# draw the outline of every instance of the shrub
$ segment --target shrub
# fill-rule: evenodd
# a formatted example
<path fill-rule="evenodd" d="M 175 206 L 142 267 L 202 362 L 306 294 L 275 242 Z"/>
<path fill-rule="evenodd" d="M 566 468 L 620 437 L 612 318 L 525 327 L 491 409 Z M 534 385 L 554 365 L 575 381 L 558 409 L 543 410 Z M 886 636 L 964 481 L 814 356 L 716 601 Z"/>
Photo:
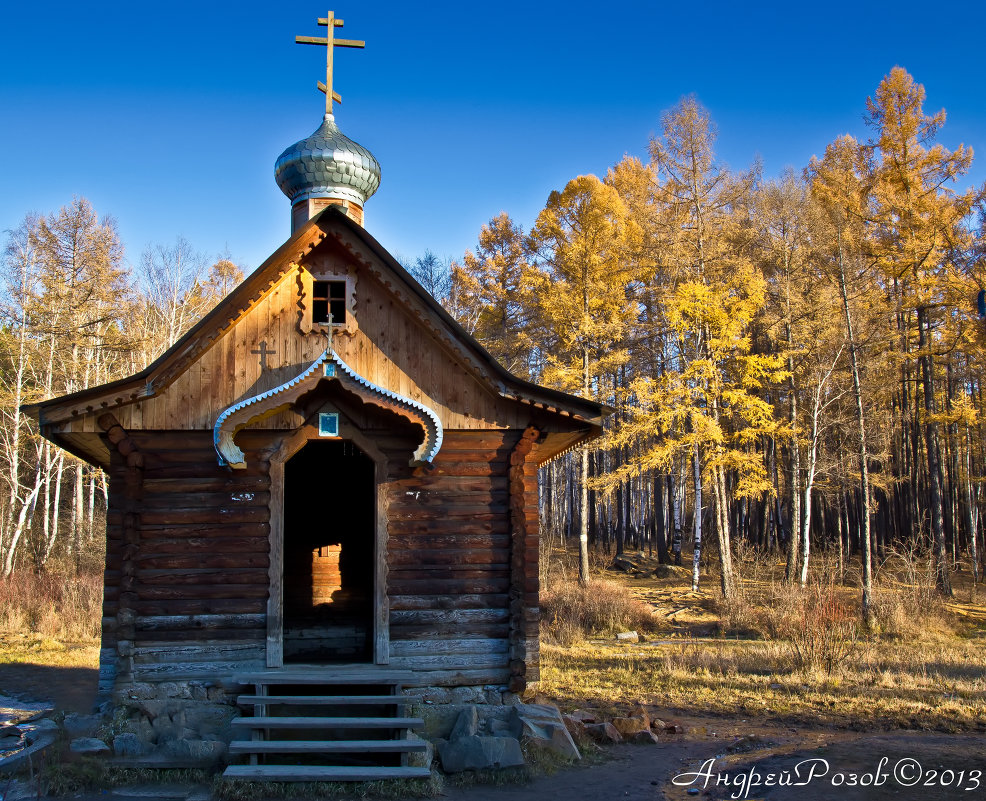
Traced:
<path fill-rule="evenodd" d="M 103 587 L 102 573 L 93 571 L 76 574 L 54 570 L 37 574 L 28 570 L 17 570 L 8 579 L 0 579 L 0 630 L 11 633 L 27 633 L 73 642 L 83 642 L 99 638 Z"/>
<path fill-rule="evenodd" d="M 611 635 L 626 630 L 650 631 L 656 628 L 657 622 L 649 605 L 637 599 L 629 588 L 611 581 L 592 579 L 584 584 L 576 580 L 556 580 L 541 593 L 543 632 L 549 639 L 561 645 L 569 645 L 595 635 Z"/>
<path fill-rule="evenodd" d="M 795 668 L 808 672 L 821 671 L 829 675 L 839 670 L 844 661 L 858 653 L 861 622 L 859 610 L 840 598 L 835 586 L 831 583 L 816 582 L 804 587 L 786 587 L 774 597 L 771 614 L 765 616 L 765 634 L 787 642 Z"/>

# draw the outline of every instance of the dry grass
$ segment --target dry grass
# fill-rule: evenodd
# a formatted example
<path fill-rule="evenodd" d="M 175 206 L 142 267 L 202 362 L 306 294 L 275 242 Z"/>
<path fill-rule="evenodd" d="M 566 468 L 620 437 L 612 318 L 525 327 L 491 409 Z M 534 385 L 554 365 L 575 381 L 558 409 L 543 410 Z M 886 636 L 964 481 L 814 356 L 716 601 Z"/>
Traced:
<path fill-rule="evenodd" d="M 102 573 L 88 572 L 75 575 L 67 571 L 47 571 L 39 575 L 29 571 L 16 571 L 10 578 L 0 581 L 0 631 L 4 634 L 30 634 L 36 637 L 73 643 L 95 642 L 99 637 L 103 586 Z"/>
<path fill-rule="evenodd" d="M 625 585 L 609 580 L 593 579 L 584 584 L 578 581 L 558 578 L 541 592 L 542 633 L 548 641 L 561 645 L 571 645 L 592 636 L 609 635 L 627 631 L 652 632 L 659 626 L 649 605 L 643 602 Z"/>
<path fill-rule="evenodd" d="M 102 594 L 102 574 L 92 571 L 76 575 L 70 571 L 50 571 L 39 575 L 29 571 L 17 571 L 8 580 L 0 579 L 0 663 L 31 663 L 62 667 L 95 667 L 98 663 Z"/>
<path fill-rule="evenodd" d="M 861 623 L 858 577 L 839 575 L 821 560 L 810 584 L 803 588 L 782 583 L 783 566 L 777 560 L 749 554 L 742 567 L 743 585 L 737 602 L 727 605 L 717 598 L 715 577 L 703 576 L 704 591 L 693 592 L 683 579 L 626 578 L 619 582 L 653 608 L 661 638 L 634 645 L 574 636 L 568 644 L 547 640 L 542 649 L 542 691 L 567 707 L 588 706 L 617 709 L 636 703 L 651 704 L 680 713 L 758 715 L 809 723 L 825 722 L 852 727 L 888 726 L 948 730 L 986 729 L 986 609 L 971 603 L 943 602 L 934 592 L 926 562 L 919 554 L 893 554 L 881 568 L 875 594 L 877 627 L 866 631 Z M 956 573 L 957 595 L 961 599 L 974 597 Z M 565 629 L 565 620 L 555 619 L 552 626 Z M 557 619 L 568 605 L 555 606 Z M 596 636 L 609 633 L 597 627 Z"/>

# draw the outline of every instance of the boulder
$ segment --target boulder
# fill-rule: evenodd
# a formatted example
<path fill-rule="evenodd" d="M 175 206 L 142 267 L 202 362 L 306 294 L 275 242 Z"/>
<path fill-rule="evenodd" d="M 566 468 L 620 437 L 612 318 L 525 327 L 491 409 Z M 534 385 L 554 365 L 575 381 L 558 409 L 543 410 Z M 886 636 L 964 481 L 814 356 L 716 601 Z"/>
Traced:
<path fill-rule="evenodd" d="M 94 756 L 106 754 L 110 753 L 110 747 L 104 742 L 96 738 L 88 737 L 80 737 L 72 740 L 70 744 L 70 751 L 74 754 L 85 756 Z"/>
<path fill-rule="evenodd" d="M 469 705 L 460 712 L 449 736 L 448 740 L 455 741 L 464 737 L 469 737 L 474 736 L 478 733 L 479 723 L 478 711 L 475 705 Z"/>
<path fill-rule="evenodd" d="M 23 733 L 22 729 L 15 725 L 0 725 L 0 738 L 13 736 L 19 738 Z"/>
<path fill-rule="evenodd" d="M 571 736 L 558 708 L 552 705 L 543 704 L 520 704 L 513 707 L 513 718 L 511 722 L 515 727 L 515 737 L 525 742 L 531 742 L 556 754 L 567 760 L 581 760 L 581 755 Z"/>
<path fill-rule="evenodd" d="M 616 638 L 619 642 L 636 643 L 640 641 L 640 637 L 637 631 L 630 631 L 628 632 L 621 632 L 617 633 Z"/>
<path fill-rule="evenodd" d="M 113 737 L 113 751 L 116 756 L 125 757 L 136 757 L 144 755 L 149 749 L 147 745 L 134 733 L 124 733 Z"/>
<path fill-rule="evenodd" d="M 213 740 L 202 740 L 186 738 L 178 738 L 165 743 L 164 752 L 170 756 L 186 758 L 209 763 L 219 761 L 226 753 L 227 747 L 224 742 Z"/>
<path fill-rule="evenodd" d="M 32 745 L 42 739 L 53 735 L 61 729 L 56 722 L 47 718 L 43 718 L 32 723 L 23 726 L 25 739 L 28 744 Z"/>
<path fill-rule="evenodd" d="M 102 724 L 102 720 L 101 716 L 96 714 L 86 715 L 82 715 L 71 713 L 65 716 L 61 726 L 69 737 L 81 737 L 90 736 L 96 732 Z"/>
<path fill-rule="evenodd" d="M 419 752 L 410 752 L 407 758 L 409 767 L 421 767 L 430 768 L 434 757 L 434 745 L 429 741 L 422 738 L 413 732 L 408 732 L 406 739 L 411 742 L 425 742 L 426 750 Z"/>
<path fill-rule="evenodd" d="M 6 736 L 0 736 L 0 751 L 7 751 L 19 747 L 22 743 L 22 739 L 20 735 L 10 735 Z"/>
<path fill-rule="evenodd" d="M 636 717 L 617 717 L 612 720 L 613 727 L 625 738 L 629 738 L 641 731 L 649 731 L 650 728 L 647 720 Z"/>
<path fill-rule="evenodd" d="M 580 721 L 585 724 L 595 723 L 600 722 L 600 713 L 594 710 L 588 709 L 579 709 L 571 713 L 570 717 Z"/>
<path fill-rule="evenodd" d="M 624 741 L 618 730 L 610 723 L 606 722 L 600 723 L 586 724 L 586 732 L 591 738 L 597 742 L 605 744 L 616 744 Z"/>
<path fill-rule="evenodd" d="M 473 735 L 463 737 L 453 741 L 438 741 L 438 751 L 443 770 L 447 773 L 458 773 L 467 770 L 475 770 L 523 766 L 525 762 L 519 743 L 516 739 L 508 737 L 493 737 Z"/>
<path fill-rule="evenodd" d="M 466 703 L 474 704 L 475 703 L 484 703 L 486 699 L 484 693 L 481 688 L 473 687 L 456 687 L 451 690 L 451 702 L 459 704 Z"/>
<path fill-rule="evenodd" d="M 682 566 L 661 564 L 656 567 L 653 575 L 657 578 L 663 579 L 676 578 L 690 578 L 692 573 L 690 569 Z"/>
<path fill-rule="evenodd" d="M 435 704 L 442 705 L 452 703 L 451 691 L 447 688 L 441 687 L 431 687 L 423 689 L 420 693 L 423 704 Z"/>
<path fill-rule="evenodd" d="M 635 744 L 655 744 L 660 742 L 657 736 L 649 729 L 636 732 L 631 736 L 629 737 L 629 741 Z"/>
<path fill-rule="evenodd" d="M 617 555 L 612 561 L 608 567 L 611 570 L 617 570 L 625 572 L 630 572 L 638 567 L 634 560 L 624 555 Z"/>
<path fill-rule="evenodd" d="M 230 722 L 236 713 L 235 709 L 229 706 L 211 704 L 204 704 L 184 710 L 184 726 L 193 729 L 202 735 L 217 734 L 228 731 Z"/>
<path fill-rule="evenodd" d="M 586 731 L 586 724 L 580 720 L 569 715 L 563 715 L 562 719 L 565 725 L 573 739 L 581 739 L 587 736 Z"/>

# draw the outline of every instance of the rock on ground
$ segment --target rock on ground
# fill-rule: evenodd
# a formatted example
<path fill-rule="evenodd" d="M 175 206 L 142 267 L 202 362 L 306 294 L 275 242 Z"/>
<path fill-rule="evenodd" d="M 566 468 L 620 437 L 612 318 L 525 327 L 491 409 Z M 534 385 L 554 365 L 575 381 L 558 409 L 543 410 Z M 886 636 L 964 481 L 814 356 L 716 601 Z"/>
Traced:
<path fill-rule="evenodd" d="M 524 766 L 525 760 L 518 741 L 510 737 L 494 737 L 471 735 L 452 741 L 439 741 L 438 750 L 443 770 L 447 773 L 455 773 L 471 770 Z"/>
<path fill-rule="evenodd" d="M 86 737 L 73 739 L 70 744 L 70 749 L 72 753 L 86 756 L 92 756 L 106 754 L 110 751 L 110 747 L 104 742 L 96 738 Z"/>

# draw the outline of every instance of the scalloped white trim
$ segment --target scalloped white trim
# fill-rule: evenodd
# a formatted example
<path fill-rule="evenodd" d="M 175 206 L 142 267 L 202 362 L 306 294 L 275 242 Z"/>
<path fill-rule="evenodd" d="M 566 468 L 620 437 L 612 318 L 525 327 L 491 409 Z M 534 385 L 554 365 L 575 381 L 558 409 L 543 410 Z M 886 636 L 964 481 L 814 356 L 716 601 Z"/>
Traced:
<path fill-rule="evenodd" d="M 331 348 L 327 348 L 306 370 L 284 384 L 234 404 L 222 412 L 217 419 L 213 431 L 214 445 L 220 466 L 244 467 L 245 463 L 243 451 L 232 441 L 238 428 L 228 431 L 223 428 L 230 418 L 242 411 L 286 392 L 313 377 L 325 363 L 331 362 L 338 366 L 347 379 L 368 390 L 370 395 L 376 395 L 403 409 L 416 411 L 415 421 L 421 423 L 426 435 L 411 459 L 411 465 L 430 464 L 439 451 L 443 441 L 443 427 L 435 412 L 423 404 L 380 386 L 364 378 L 346 364 Z M 341 380 L 339 374 L 333 377 L 325 376 L 323 369 L 316 382 L 323 380 Z M 243 425 L 250 423 L 248 419 Z"/>

